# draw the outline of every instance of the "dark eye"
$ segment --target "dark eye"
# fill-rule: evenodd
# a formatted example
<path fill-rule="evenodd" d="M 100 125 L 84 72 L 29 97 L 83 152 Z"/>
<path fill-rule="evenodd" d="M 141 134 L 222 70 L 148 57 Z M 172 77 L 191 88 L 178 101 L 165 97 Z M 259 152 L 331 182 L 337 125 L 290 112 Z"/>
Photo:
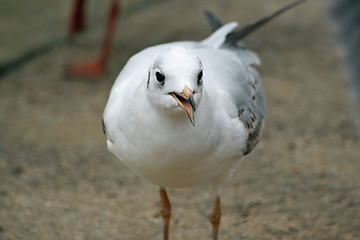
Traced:
<path fill-rule="evenodd" d="M 155 73 L 157 81 L 162 84 L 164 84 L 165 78 L 165 76 L 159 72 L 156 72 L 156 75 Z"/>
<path fill-rule="evenodd" d="M 202 84 L 203 70 L 201 70 L 198 75 L 197 80 L 198 85 L 201 85 Z"/>

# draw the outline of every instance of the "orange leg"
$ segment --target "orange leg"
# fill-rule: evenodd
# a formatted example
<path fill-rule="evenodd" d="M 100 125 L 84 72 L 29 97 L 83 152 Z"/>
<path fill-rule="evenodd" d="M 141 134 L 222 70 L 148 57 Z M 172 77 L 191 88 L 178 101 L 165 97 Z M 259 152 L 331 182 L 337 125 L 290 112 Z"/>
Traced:
<path fill-rule="evenodd" d="M 210 217 L 210 221 L 212 225 L 212 240 L 216 240 L 218 239 L 218 235 L 220 222 L 221 216 L 221 210 L 220 199 L 219 195 L 216 199 L 214 209 Z"/>
<path fill-rule="evenodd" d="M 171 213 L 171 207 L 170 202 L 167 195 L 166 190 L 165 188 L 161 187 L 160 190 L 160 197 L 161 209 L 161 213 L 163 220 L 163 238 L 164 240 L 168 240 L 169 238 L 169 229 Z"/>

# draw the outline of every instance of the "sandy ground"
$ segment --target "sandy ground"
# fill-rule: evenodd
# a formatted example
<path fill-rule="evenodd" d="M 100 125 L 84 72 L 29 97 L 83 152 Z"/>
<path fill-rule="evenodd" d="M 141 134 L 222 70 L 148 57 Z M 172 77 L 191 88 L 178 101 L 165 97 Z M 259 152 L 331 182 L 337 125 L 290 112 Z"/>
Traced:
<path fill-rule="evenodd" d="M 201 12 L 204 8 L 212 10 L 225 21 L 236 20 L 243 24 L 250 22 L 277 9 L 289 1 L 283 0 L 259 1 L 242 0 L 234 1 L 197 0 L 135 1 L 124 1 L 124 14 L 118 25 L 112 56 L 105 76 L 95 81 L 69 78 L 65 73 L 66 66 L 72 61 L 95 58 L 98 54 L 108 1 L 89 1 L 89 30 L 78 36 L 72 44 L 64 44 L 0 79 L 0 240 L 121 239 L 161 239 L 161 219 L 158 213 L 159 205 L 157 187 L 136 176 L 107 151 L 101 128 L 101 116 L 111 87 L 116 76 L 131 55 L 147 46 L 159 43 L 183 39 L 199 40 L 207 36 L 210 30 Z M 262 141 L 243 163 L 224 190 L 222 198 L 223 214 L 220 239 L 264 240 L 277 239 L 360 239 L 360 149 L 356 134 L 352 103 L 347 91 L 348 83 L 342 72 L 342 55 L 336 46 L 335 34 L 327 19 L 326 6 L 323 2 L 311 1 L 282 16 L 246 39 L 247 46 L 255 50 L 263 61 L 259 69 L 265 88 L 268 109 L 267 122 Z M 29 49 L 64 36 L 69 1 L 6 1 L 0 3 L 0 64 Z M 168 191 L 174 207 L 170 239 L 210 239 L 211 228 L 207 218 L 212 209 L 213 194 L 209 185 L 194 188 Z"/>

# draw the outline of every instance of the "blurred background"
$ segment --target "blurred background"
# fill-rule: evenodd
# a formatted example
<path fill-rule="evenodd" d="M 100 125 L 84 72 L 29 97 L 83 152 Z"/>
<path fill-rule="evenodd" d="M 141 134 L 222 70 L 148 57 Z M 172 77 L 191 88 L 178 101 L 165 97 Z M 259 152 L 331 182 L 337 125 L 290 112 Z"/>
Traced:
<path fill-rule="evenodd" d="M 285 0 L 253 1 L 247 0 L 123 0 L 117 18 L 108 61 L 102 74 L 83 77 L 69 72 L 69 66 L 97 59 L 101 54 L 111 1 L 88 0 L 85 5 L 86 29 L 68 39 L 70 17 L 74 7 L 74 1 L 17 0 L 1 0 L 0 5 L 0 125 L 0 240 L 35 239 L 161 239 L 162 230 L 157 187 L 134 175 L 107 151 L 101 127 L 101 118 L 112 84 L 129 57 L 144 48 L 156 44 L 179 40 L 200 40 L 212 33 L 201 11 L 208 8 L 225 22 L 237 21 L 243 26 L 273 12 L 291 1 Z M 253 153 L 248 156 L 225 188 L 222 196 L 223 214 L 220 233 L 221 239 L 360 239 L 360 152 L 354 113 L 355 106 L 348 93 L 349 83 L 343 69 L 344 54 L 339 47 L 336 30 L 329 19 L 327 2 L 310 1 L 286 13 L 245 39 L 245 45 L 257 52 L 263 62 L 259 70 L 265 89 L 268 112 L 263 138 Z M 194 188 L 169 190 L 173 208 L 173 219 L 171 225 L 171 239 L 210 239 L 211 227 L 207 219 L 212 208 L 213 198 L 209 185 Z"/>

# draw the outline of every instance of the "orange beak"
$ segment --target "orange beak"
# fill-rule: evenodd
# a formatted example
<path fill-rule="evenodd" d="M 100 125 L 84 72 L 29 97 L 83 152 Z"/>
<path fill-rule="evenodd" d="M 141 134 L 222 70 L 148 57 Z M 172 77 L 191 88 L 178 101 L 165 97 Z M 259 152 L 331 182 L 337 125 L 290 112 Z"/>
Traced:
<path fill-rule="evenodd" d="M 194 115 L 195 109 L 195 105 L 193 97 L 193 93 L 188 86 L 185 85 L 185 87 L 182 93 L 174 92 L 170 93 L 170 94 L 175 100 L 178 104 L 179 107 L 186 113 L 190 120 L 190 121 L 194 127 L 195 125 Z"/>

